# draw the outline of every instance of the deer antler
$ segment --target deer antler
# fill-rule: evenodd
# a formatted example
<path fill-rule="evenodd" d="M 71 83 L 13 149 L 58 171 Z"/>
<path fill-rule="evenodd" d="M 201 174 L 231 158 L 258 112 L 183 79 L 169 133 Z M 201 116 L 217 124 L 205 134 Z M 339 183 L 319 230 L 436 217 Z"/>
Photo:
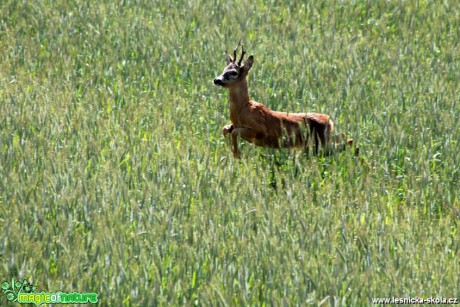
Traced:
<path fill-rule="evenodd" d="M 241 44 L 241 38 L 238 43 L 233 52 L 233 62 L 237 61 L 236 60 L 236 54 L 237 50 Z"/>
<path fill-rule="evenodd" d="M 238 63 L 239 67 L 240 66 L 244 56 L 246 52 L 245 52 L 243 44 L 242 46 L 241 44 L 242 48 L 242 52 L 241 57 Z"/>

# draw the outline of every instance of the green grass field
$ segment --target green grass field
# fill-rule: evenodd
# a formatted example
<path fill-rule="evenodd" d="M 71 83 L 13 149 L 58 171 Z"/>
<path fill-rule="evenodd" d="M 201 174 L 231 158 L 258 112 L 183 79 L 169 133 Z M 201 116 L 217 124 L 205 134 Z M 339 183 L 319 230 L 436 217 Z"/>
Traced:
<path fill-rule="evenodd" d="M 212 305 L 232 306 L 306 305 L 370 305 L 376 297 L 460 297 L 460 243 L 460 153 L 460 1 L 315 1 L 286 3 L 282 1 L 166 1 L 27 1 L 3 0 L 0 7 L 0 280 L 25 279 L 37 286 L 37 291 L 97 292 L 100 305 Z M 249 76 L 250 97 L 276 110 L 328 113 L 335 119 L 337 132 L 347 132 L 358 145 L 362 154 L 357 158 L 350 151 L 329 157 L 310 157 L 297 151 L 263 149 L 241 141 L 242 160 L 235 160 L 220 128 L 229 123 L 228 92 L 211 84 L 225 67 L 225 50 L 231 51 L 240 38 L 256 60 Z"/>

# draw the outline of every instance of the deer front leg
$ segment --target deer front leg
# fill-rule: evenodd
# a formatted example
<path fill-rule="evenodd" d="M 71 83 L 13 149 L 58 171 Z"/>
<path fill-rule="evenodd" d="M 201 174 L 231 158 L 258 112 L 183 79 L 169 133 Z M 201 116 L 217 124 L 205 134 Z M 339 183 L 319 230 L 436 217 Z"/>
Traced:
<path fill-rule="evenodd" d="M 235 158 L 241 158 L 241 155 L 238 149 L 238 136 L 240 136 L 247 140 L 255 139 L 257 135 L 255 131 L 249 128 L 235 128 L 231 131 L 233 146 L 233 153 Z"/>
<path fill-rule="evenodd" d="M 224 136 L 224 138 L 230 133 L 234 130 L 233 124 L 229 124 L 231 125 L 227 125 L 222 128 L 222 132 Z"/>

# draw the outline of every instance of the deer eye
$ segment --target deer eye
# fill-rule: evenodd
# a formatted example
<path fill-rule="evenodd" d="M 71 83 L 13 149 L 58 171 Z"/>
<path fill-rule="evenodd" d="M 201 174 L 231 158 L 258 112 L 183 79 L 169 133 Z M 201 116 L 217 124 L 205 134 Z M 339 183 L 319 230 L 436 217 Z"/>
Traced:
<path fill-rule="evenodd" d="M 232 76 L 236 76 L 238 73 L 235 71 L 231 71 L 229 74 Z"/>

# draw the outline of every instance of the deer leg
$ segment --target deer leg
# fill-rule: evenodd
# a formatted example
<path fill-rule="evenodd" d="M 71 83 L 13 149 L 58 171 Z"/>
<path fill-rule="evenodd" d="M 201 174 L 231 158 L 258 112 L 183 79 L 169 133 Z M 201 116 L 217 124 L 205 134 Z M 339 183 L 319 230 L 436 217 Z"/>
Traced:
<path fill-rule="evenodd" d="M 222 132 L 224 136 L 224 138 L 230 133 L 234 130 L 233 124 L 229 124 L 231 125 L 227 125 L 222 128 Z"/>
<path fill-rule="evenodd" d="M 319 151 L 320 143 L 320 138 L 319 133 L 317 128 L 313 126 L 310 126 L 310 135 L 313 139 L 314 143 L 313 147 L 313 151 L 315 155 L 318 155 Z"/>
<path fill-rule="evenodd" d="M 254 139 L 255 139 L 257 135 L 255 131 L 249 128 L 234 128 L 231 133 L 232 137 L 233 145 L 233 153 L 235 158 L 239 158 L 242 156 L 241 155 L 238 149 L 238 136 L 240 136 L 247 140 Z"/>

